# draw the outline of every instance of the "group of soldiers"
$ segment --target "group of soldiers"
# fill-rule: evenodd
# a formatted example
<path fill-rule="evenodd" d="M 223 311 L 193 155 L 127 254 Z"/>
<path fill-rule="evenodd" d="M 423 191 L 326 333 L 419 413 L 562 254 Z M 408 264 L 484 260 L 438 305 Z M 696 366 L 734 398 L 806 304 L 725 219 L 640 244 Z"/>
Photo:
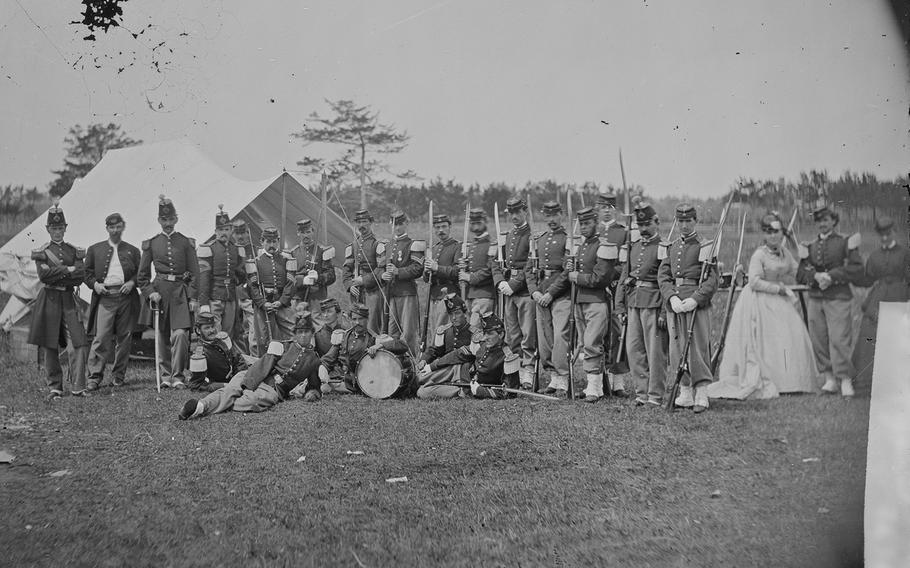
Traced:
<path fill-rule="evenodd" d="M 326 289 L 335 282 L 334 248 L 317 243 L 311 219 L 297 221 L 298 245 L 283 251 L 277 228 L 263 227 L 258 244 L 243 220 L 232 221 L 220 206 L 215 218 L 214 237 L 200 245 L 176 230 L 177 210 L 170 200 L 161 195 L 157 211 L 161 232 L 135 247 L 122 240 L 126 220 L 116 212 L 105 219 L 108 238 L 84 250 L 63 241 L 67 220 L 56 204 L 47 214 L 49 243 L 32 252 L 43 286 L 34 305 L 29 341 L 44 350 L 50 399 L 63 397 L 63 379 L 58 357 L 60 347 L 72 346 L 69 370 L 72 396 L 87 396 L 101 385 L 106 364 L 112 361 L 111 384 L 124 385 L 132 335 L 139 324 L 155 328 L 161 387 L 210 391 L 206 398 L 189 400 L 179 414 L 182 419 L 228 410 L 262 410 L 293 396 L 316 402 L 327 392 L 358 392 L 357 368 L 361 360 L 385 350 L 401 359 L 401 394 L 429 398 L 473 397 L 501 398 L 525 392 L 561 398 L 573 397 L 575 382 L 585 385 L 576 398 L 593 403 L 608 395 L 624 395 L 623 386 L 610 377 L 612 366 L 624 351 L 635 385 L 635 405 L 660 407 L 668 395 L 667 369 L 686 368 L 675 405 L 700 413 L 708 409 L 707 385 L 711 382 L 709 309 L 719 283 L 713 241 L 696 233 L 697 214 L 693 206 L 681 203 L 674 212 L 678 238 L 662 240 L 657 212 L 647 203 L 637 200 L 630 214 L 631 229 L 618 221 L 614 193 L 600 193 L 594 207 L 584 207 L 569 219 L 558 201 L 544 203 L 541 211 L 548 230 L 534 234 L 526 201 L 516 195 L 505 203 L 511 230 L 491 237 L 485 210 L 469 209 L 465 221 L 474 238 L 462 243 L 451 237 L 452 220 L 445 214 L 432 216 L 433 246 L 408 236 L 409 219 L 399 210 L 390 215 L 391 239 L 381 239 L 373 233 L 374 218 L 367 209 L 355 212 L 355 240 L 345 249 L 341 282 L 353 302 L 347 318 Z M 812 289 L 811 298 L 840 299 L 841 271 L 857 271 L 850 247 L 843 247 L 845 258 L 825 253 L 823 240 L 803 256 L 800 276 Z M 93 291 L 86 327 L 74 291 L 84 282 Z M 429 283 L 425 333 L 420 328 L 419 278 Z M 825 370 L 833 381 L 841 375 L 842 354 L 835 352 Z M 827 302 L 809 320 L 834 320 Z M 580 357 L 585 379 L 575 381 L 575 359 Z"/>

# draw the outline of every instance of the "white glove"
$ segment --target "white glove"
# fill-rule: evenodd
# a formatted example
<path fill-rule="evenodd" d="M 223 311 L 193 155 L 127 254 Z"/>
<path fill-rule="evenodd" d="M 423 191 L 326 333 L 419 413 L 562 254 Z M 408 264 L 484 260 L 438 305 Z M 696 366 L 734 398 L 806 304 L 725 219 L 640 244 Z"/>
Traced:
<path fill-rule="evenodd" d="M 689 312 L 694 311 L 697 307 L 697 303 L 695 299 L 690 297 L 682 301 L 680 305 L 680 312 Z"/>
<path fill-rule="evenodd" d="M 306 286 L 311 286 L 315 284 L 318 277 L 318 273 L 314 270 L 310 270 L 303 279 L 303 284 Z"/>
<path fill-rule="evenodd" d="M 431 370 L 430 365 L 424 365 L 423 367 L 419 369 L 417 374 L 419 379 L 423 379 L 427 377 L 431 374 Z"/>
<path fill-rule="evenodd" d="M 345 331 L 341 329 L 337 329 L 332 332 L 331 337 L 331 341 L 330 339 L 332 345 L 342 345 L 344 335 Z"/>
<path fill-rule="evenodd" d="M 477 354 L 480 349 L 482 343 L 478 342 L 472 342 L 470 345 L 470 352 L 475 355 Z"/>
<path fill-rule="evenodd" d="M 498 287 L 499 292 L 506 296 L 510 296 L 514 293 L 507 281 L 501 281 Z"/>
<path fill-rule="evenodd" d="M 330 379 L 328 369 L 323 365 L 318 366 L 318 375 L 322 384 L 328 383 Z"/>
<path fill-rule="evenodd" d="M 210 305 L 206 304 L 204 304 L 199 306 L 199 314 L 207 313 L 211 313 L 211 309 Z"/>
<path fill-rule="evenodd" d="M 682 313 L 682 301 L 676 296 L 672 296 L 670 299 L 670 304 L 671 308 L 674 313 Z"/>

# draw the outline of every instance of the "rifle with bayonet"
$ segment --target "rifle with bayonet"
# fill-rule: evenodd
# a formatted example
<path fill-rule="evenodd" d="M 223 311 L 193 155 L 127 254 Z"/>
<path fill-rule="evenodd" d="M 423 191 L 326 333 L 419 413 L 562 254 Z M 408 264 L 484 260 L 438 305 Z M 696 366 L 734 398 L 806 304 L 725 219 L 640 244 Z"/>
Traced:
<path fill-rule="evenodd" d="M 505 262 L 504 257 L 504 243 L 501 231 L 500 220 L 499 216 L 498 203 L 494 202 L 494 208 L 495 228 L 497 235 L 496 241 L 497 253 L 497 263 L 501 275 L 506 278 Z M 497 290 L 497 296 L 498 316 L 505 321 L 504 309 L 505 311 L 505 296 Z"/>
<path fill-rule="evenodd" d="M 247 225 L 247 235 L 250 242 L 253 253 L 252 257 L 246 261 L 246 269 L 248 280 L 250 276 L 255 277 L 256 285 L 263 302 L 262 311 L 266 329 L 267 337 L 267 342 L 271 343 L 273 337 L 269 315 L 269 312 L 265 305 L 268 302 L 264 286 L 259 275 L 256 248 L 253 243 L 249 225 Z M 261 339 L 258 328 L 254 320 L 254 325 L 255 335 L 259 336 L 256 340 L 261 343 L 258 347 L 262 350 Z M 263 350 L 260 355 L 264 354 Z"/>
<path fill-rule="evenodd" d="M 569 375 L 567 389 L 567 396 L 571 401 L 575 401 L 575 372 L 574 368 L 577 339 L 576 321 L 577 287 L 574 282 L 570 282 L 570 310 L 568 319 L 569 333 L 569 339 L 567 353 Z M 567 188 L 566 196 L 568 223 L 570 230 L 567 236 L 566 273 L 574 271 L 577 251 L 575 241 L 575 233 L 578 226 L 573 217 L 571 188 Z"/>
<path fill-rule="evenodd" d="M 625 211 L 623 215 L 626 221 L 626 228 L 624 245 L 626 253 L 626 257 L 625 261 L 627 274 L 631 275 L 632 226 L 634 216 L 632 212 L 630 189 L 627 184 L 625 175 L 621 149 L 619 151 L 619 161 L 624 194 L 624 201 Z M 613 365 L 614 371 L 627 353 L 625 345 L 628 327 L 628 318 L 626 317 L 622 322 L 617 353 Z M 609 382 L 606 378 L 608 375 L 604 372 L 605 380 L 605 387 L 610 387 Z M 617 287 L 623 285 L 622 282 L 618 282 Z M 615 308 L 615 295 L 614 298 L 614 303 L 612 307 Z"/>
<path fill-rule="evenodd" d="M 469 258 L 468 260 L 469 248 L 468 238 L 469 234 L 469 226 L 470 202 L 468 201 L 465 206 L 464 224 L 463 231 L 463 237 L 461 247 L 461 258 L 459 261 L 459 269 L 462 271 L 467 271 L 469 267 Z M 466 304 L 468 299 L 467 297 L 468 282 L 459 279 L 462 300 L 464 300 Z"/>
<path fill-rule="evenodd" d="M 558 397 L 547 395 L 525 390 L 509 387 L 503 385 L 489 384 L 484 384 L 478 383 L 476 386 L 493 390 L 498 390 L 506 393 L 520 395 L 543 400 L 554 401 L 561 401 Z M 471 388 L 473 383 L 459 382 L 452 382 L 450 383 L 438 383 L 441 385 L 455 386 L 465 388 Z"/>
<path fill-rule="evenodd" d="M 531 200 L 531 193 L 529 190 L 527 199 L 528 213 L 528 221 L 530 230 L 529 243 L 529 254 L 528 261 L 531 273 L 536 282 L 540 282 L 539 258 L 537 240 L 534 235 L 533 212 L 533 208 Z M 539 344 L 542 338 L 537 337 L 538 345 L 535 351 L 535 357 L 534 375 L 532 385 L 532 389 L 535 393 L 539 388 L 540 360 L 540 353 Z M 535 306 L 535 313 L 537 308 Z"/>
<path fill-rule="evenodd" d="M 712 376 L 716 373 L 717 367 L 723 350 L 725 345 L 725 339 L 729 328 L 731 311 L 737 286 L 739 273 L 743 271 L 741 263 L 741 255 L 743 246 L 745 225 L 746 221 L 746 214 L 742 213 L 740 237 L 737 255 L 732 274 L 730 285 L 729 295 L 726 302 L 719 341 L 716 349 L 711 356 L 710 365 L 710 369 Z"/>
<path fill-rule="evenodd" d="M 688 358 L 694 334 L 694 326 L 698 308 L 692 311 L 688 322 L 686 340 L 683 348 L 675 377 L 669 390 L 665 408 L 669 412 L 673 412 L 675 408 L 675 401 L 678 395 L 682 377 L 689 372 Z M 716 266 L 723 227 L 735 193 L 731 191 L 730 197 L 722 210 L 716 235 L 711 247 L 709 257 L 702 262 L 698 285 L 700 287 L 709 273 L 712 266 Z"/>
<path fill-rule="evenodd" d="M 421 333 L 421 340 L 419 350 L 420 354 L 425 351 L 427 344 L 427 338 L 432 300 L 433 273 L 429 270 L 424 270 L 424 279 L 429 283 L 424 318 Z M 429 217 L 428 245 L 426 254 L 427 260 L 432 260 L 433 248 L 433 203 L 432 199 L 429 203 L 428 219 Z"/>

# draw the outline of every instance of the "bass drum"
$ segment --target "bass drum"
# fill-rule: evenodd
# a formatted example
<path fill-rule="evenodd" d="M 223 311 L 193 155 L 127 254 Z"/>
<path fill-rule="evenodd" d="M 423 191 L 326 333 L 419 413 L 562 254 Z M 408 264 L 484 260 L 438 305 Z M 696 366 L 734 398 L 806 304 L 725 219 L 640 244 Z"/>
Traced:
<path fill-rule="evenodd" d="M 410 394 L 414 374 L 412 361 L 408 355 L 400 357 L 384 349 L 379 349 L 373 358 L 366 353 L 357 364 L 356 375 L 357 386 L 364 395 L 376 399 L 386 399 L 397 395 L 406 396 Z"/>

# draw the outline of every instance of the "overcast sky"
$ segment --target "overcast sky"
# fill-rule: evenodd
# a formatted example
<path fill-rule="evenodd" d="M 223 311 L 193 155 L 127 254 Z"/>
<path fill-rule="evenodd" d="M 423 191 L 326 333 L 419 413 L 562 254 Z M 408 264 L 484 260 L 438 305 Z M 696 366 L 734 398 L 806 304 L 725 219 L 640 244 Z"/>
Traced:
<path fill-rule="evenodd" d="M 409 131 L 412 143 L 394 162 L 427 178 L 442 176 L 466 183 L 500 181 L 515 183 L 543 179 L 620 184 L 617 150 L 622 147 L 627 177 L 655 194 L 718 195 L 732 186 L 738 177 L 792 177 L 810 169 L 869 171 L 889 179 L 908 171 L 908 68 L 899 34 L 884 1 L 600 1 L 278 2 L 229 0 L 124 2 L 126 29 L 97 32 L 97 42 L 82 41 L 86 29 L 68 23 L 81 17 L 75 0 L 0 0 L 0 182 L 45 187 L 63 160 L 63 137 L 72 125 L 116 121 L 131 136 L 148 142 L 183 137 L 193 140 L 220 165 L 243 179 L 263 179 L 294 165 L 306 152 L 291 136 L 309 113 L 327 111 L 323 99 L 349 98 L 380 111 L 382 119 Z"/>

